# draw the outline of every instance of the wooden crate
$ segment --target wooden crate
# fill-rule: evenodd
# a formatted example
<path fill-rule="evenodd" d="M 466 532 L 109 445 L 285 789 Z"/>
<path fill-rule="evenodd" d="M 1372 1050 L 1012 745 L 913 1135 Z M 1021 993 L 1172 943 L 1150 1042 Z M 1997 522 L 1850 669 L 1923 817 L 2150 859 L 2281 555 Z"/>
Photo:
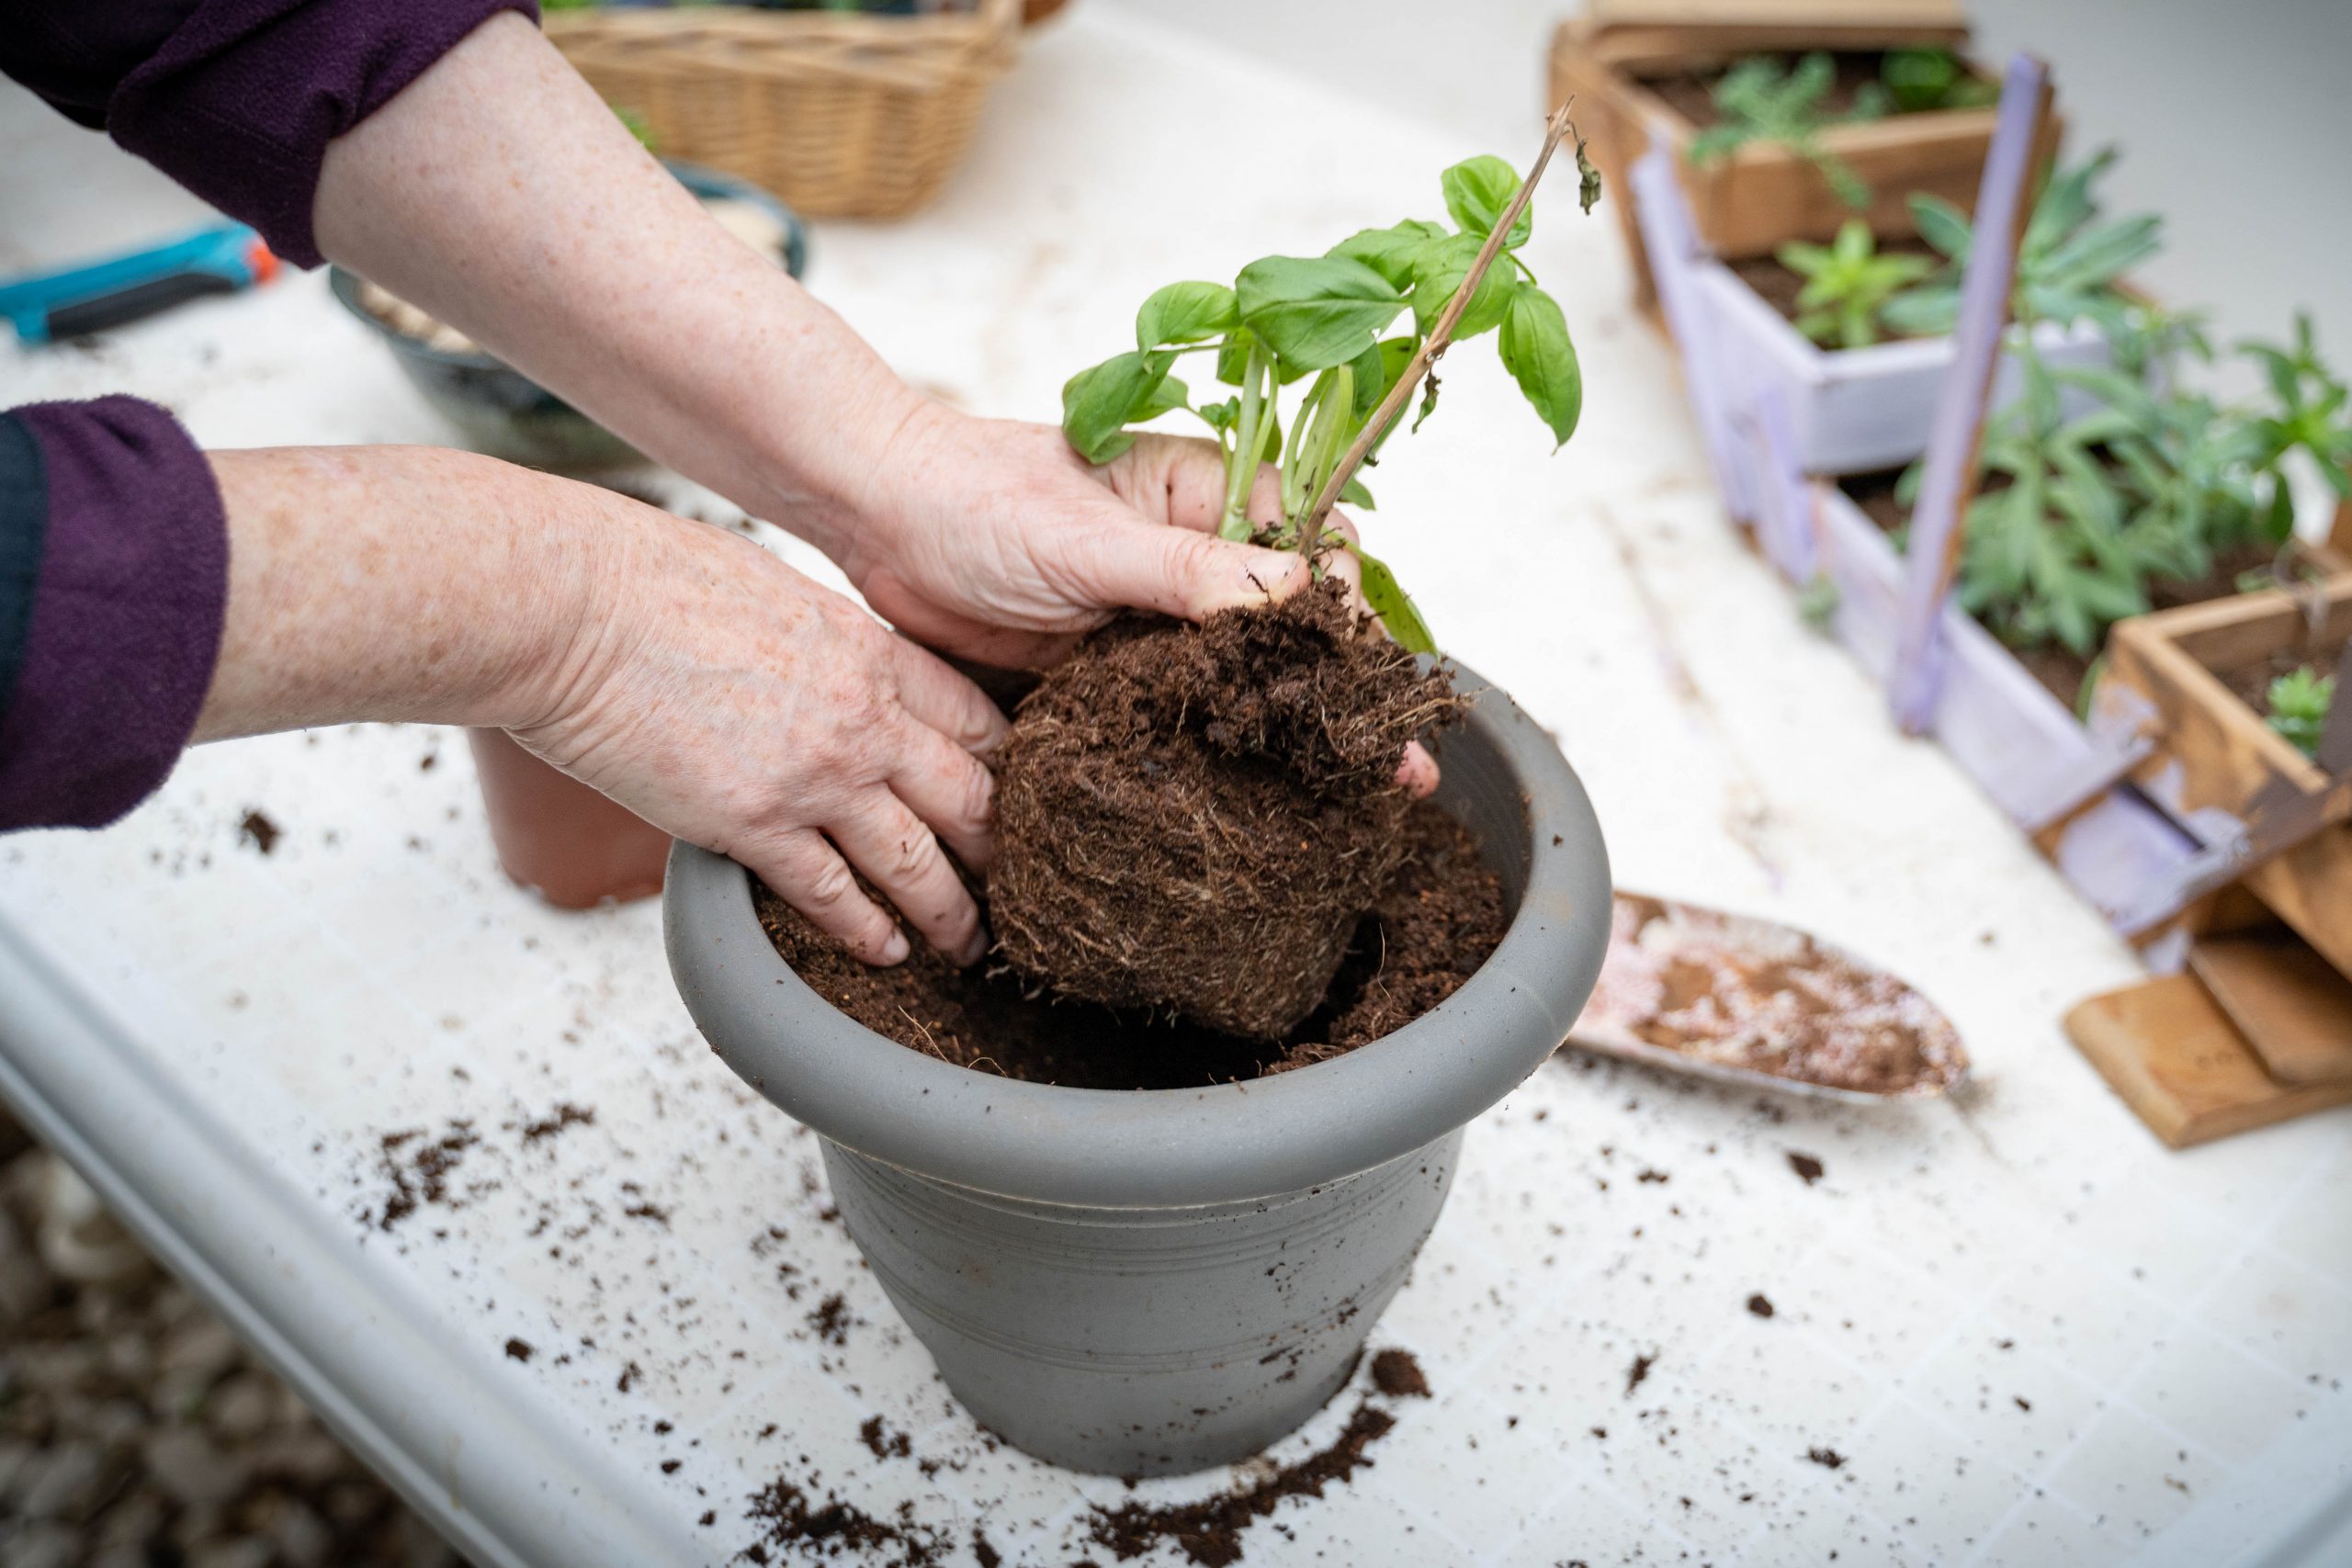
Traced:
<path fill-rule="evenodd" d="M 1776 397 L 1786 410 L 1797 461 L 1808 474 L 1853 474 L 1905 465 L 1921 455 L 1944 378 L 1955 361 L 1952 336 L 1890 341 L 1855 349 L 1827 349 L 1811 342 L 1736 275 L 1718 261 L 1702 260 L 1690 270 L 1693 287 L 1721 335 L 1715 347 L 1727 389 L 1735 398 Z M 2109 368 L 2112 361 L 2108 341 L 2098 326 L 2084 321 L 2070 326 L 2043 321 L 2032 329 L 2039 355 L 2053 369 Z M 1996 376 L 1990 406 L 1997 414 L 2022 396 L 2022 375 L 2015 356 L 2005 355 Z M 2063 389 L 2073 412 L 2086 412 L 2093 400 L 2077 388 Z"/>
<path fill-rule="evenodd" d="M 1960 49 L 1968 35 L 1956 6 L 1882 4 L 1866 6 L 1730 7 L 1733 12 L 1787 12 L 1785 20 L 1706 18 L 1707 7 L 1675 7 L 1654 21 L 1625 14 L 1624 6 L 1602 6 L 1557 28 L 1549 56 L 1550 94 L 1555 105 L 1574 94 L 1577 124 L 1611 189 L 1623 192 L 1628 170 L 1659 135 L 1668 142 L 1702 240 L 1718 256 L 1765 255 L 1790 240 L 1828 241 L 1848 219 L 1860 216 L 1883 238 L 1914 234 L 1907 197 L 1916 192 L 1939 196 L 1966 209 L 1973 199 L 1996 118 L 1992 107 L 1890 115 L 1881 121 L 1828 129 L 1820 141 L 1874 192 L 1869 207 L 1859 213 L 1842 203 L 1812 164 L 1784 145 L 1751 144 L 1699 166 L 1683 154 L 1697 128 L 1645 83 L 1675 71 L 1722 65 L 1747 54 L 1934 45 Z M 1630 203 L 1620 200 L 1616 212 L 1635 266 L 1637 299 L 1646 309 L 1656 296 L 1644 241 Z M 2042 151 L 2043 162 L 2055 155 L 2061 129 L 2052 118 Z"/>
<path fill-rule="evenodd" d="M 2246 871 L 2244 885 L 2342 973 L 2352 974 L 2352 778 L 2326 773 L 2275 731 L 2227 685 L 2225 677 L 2266 663 L 2275 652 L 2312 644 L 2332 667 L 2337 649 L 2352 637 L 2352 572 L 2339 572 L 2318 587 L 2315 618 L 2307 594 L 2280 591 L 2248 593 L 2125 621 L 2110 634 L 2108 663 L 2092 710 L 2092 728 L 2109 738 L 2137 736 L 2152 748 L 2132 773 L 2142 791 L 2209 847 L 2248 840 L 2250 826 L 2316 812 L 2331 825 Z"/>
<path fill-rule="evenodd" d="M 2295 1086 L 2281 1085 L 2269 1075 L 2244 1035 L 2194 975 L 2158 977 L 2089 998 L 2070 1011 L 2064 1021 L 2068 1034 L 2121 1097 L 2168 1145 L 2177 1148 L 2189 1146 L 2352 1101 L 2352 1078 Z"/>

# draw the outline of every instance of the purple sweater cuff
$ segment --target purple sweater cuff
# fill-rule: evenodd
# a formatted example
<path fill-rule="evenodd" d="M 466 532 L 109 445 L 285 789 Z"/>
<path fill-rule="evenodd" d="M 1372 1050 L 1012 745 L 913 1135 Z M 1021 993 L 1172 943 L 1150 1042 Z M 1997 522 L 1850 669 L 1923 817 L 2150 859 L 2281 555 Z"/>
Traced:
<path fill-rule="evenodd" d="M 226 212 L 257 229 L 278 256 L 302 267 L 321 265 L 312 228 L 313 201 L 327 145 L 380 107 L 489 17 L 510 9 L 536 18 L 536 0 L 204 0 L 119 84 L 107 105 L 107 126 L 116 141 Z"/>
<path fill-rule="evenodd" d="M 219 655 L 228 589 L 228 542 L 224 508 L 212 471 L 192 440 L 165 410 L 134 398 L 112 396 L 86 402 L 31 404 L 8 412 L 33 436 L 47 501 L 45 528 L 17 686 L 0 723 L 0 828 L 104 825 L 120 816 L 164 783 L 194 729 Z"/>

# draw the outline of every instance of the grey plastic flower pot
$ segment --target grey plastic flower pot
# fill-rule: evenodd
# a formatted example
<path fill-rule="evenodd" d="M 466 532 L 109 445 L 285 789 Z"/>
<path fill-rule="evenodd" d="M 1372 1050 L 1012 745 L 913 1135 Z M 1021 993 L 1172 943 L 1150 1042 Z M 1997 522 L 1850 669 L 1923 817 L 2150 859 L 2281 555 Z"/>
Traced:
<path fill-rule="evenodd" d="M 1034 1455 L 1079 1470 L 1134 1475 L 1180 1472 L 1241 1460 L 1296 1427 L 1340 1387 L 1442 1206 L 1464 1128 L 1547 1059 L 1577 1018 L 1602 963 L 1611 907 L 1605 848 L 1587 795 L 1548 736 L 1503 694 L 1463 670 L 1462 688 L 1480 694 L 1443 747 L 1441 805 L 1474 832 L 1504 883 L 1513 919 L 1497 953 L 1447 1002 L 1387 1037 L 1333 1060 L 1272 1078 L 1204 1089 L 1116 1092 L 1015 1082 L 948 1066 L 864 1029 L 814 993 L 781 961 L 756 920 L 748 874 L 729 861 L 682 843 L 673 850 L 665 897 L 666 942 L 675 982 L 706 1039 L 745 1081 L 821 1135 L 836 1204 L 878 1281 L 933 1356 L 949 1387 L 980 1422 Z"/>

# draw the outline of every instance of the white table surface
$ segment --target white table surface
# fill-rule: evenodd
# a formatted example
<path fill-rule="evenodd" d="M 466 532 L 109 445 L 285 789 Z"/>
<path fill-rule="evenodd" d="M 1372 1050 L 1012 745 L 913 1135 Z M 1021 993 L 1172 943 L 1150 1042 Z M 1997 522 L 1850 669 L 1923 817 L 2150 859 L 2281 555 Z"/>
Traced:
<path fill-rule="evenodd" d="M 1436 1391 L 1372 1450 L 1376 1468 L 1250 1532 L 1249 1562 L 2338 1562 L 2352 1441 L 2352 1114 L 2330 1113 L 2184 1155 L 2162 1150 L 2062 1038 L 2064 1007 L 2136 976 L 2132 959 L 1933 747 L 1896 738 L 1878 697 L 1734 537 L 1709 487 L 1665 347 L 1628 312 L 1613 225 L 1552 196 L 1526 255 L 1569 312 L 1589 384 L 1584 429 L 1557 458 L 1481 343 L 1452 356 L 1442 417 L 1383 464 L 1374 532 L 1448 645 L 1556 729 L 1596 797 L 1623 884 L 1795 920 L 1912 976 L 1956 1019 L 1981 1069 L 1966 1107 L 1834 1110 L 1563 1057 L 1475 1127 L 1450 1207 L 1372 1343 L 1414 1350 Z M 451 732 L 368 726 L 205 748 L 123 825 L 0 842 L 0 1085 L 399 1484 L 484 1563 L 718 1562 L 753 1540 L 746 1495 L 780 1474 L 968 1539 L 975 1525 L 1014 1563 L 1109 1560 L 1084 1540 L 1090 1507 L 1130 1494 L 989 1448 L 950 1401 L 830 1216 L 811 1136 L 736 1082 L 698 1041 L 666 978 L 652 906 L 575 917 L 545 911 L 497 875 L 461 740 Z M 1374 103 L 1411 103 L 1395 84 L 1315 85 L 1084 6 L 1032 43 L 946 197 L 905 223 L 818 226 L 809 280 L 916 381 L 972 409 L 1052 418 L 1063 377 L 1116 347 L 1148 289 L 1438 207 L 1436 171 L 1472 151 L 1525 159 L 1529 145 L 1479 149 Z M 446 440 L 447 433 L 313 274 L 134 326 L 89 349 L 0 350 L 0 401 L 133 390 L 169 403 L 209 444 Z M 11 89 L 0 100 L 0 262 L 24 265 L 170 229 L 188 201 Z M 379 1229 L 384 1134 L 461 1121 L 478 1134 L 450 1182 L 459 1201 Z M 912 1437 L 913 1459 L 875 1460 L 857 1435 L 870 1414 Z M 568 1102 L 595 1121 L 531 1142 L 521 1128 Z M 1338 1430 L 1352 1393 L 1276 1453 L 1303 1454 Z M 856 1320 L 836 1346 L 808 1318 L 838 1291 Z M 1225 1477 L 1148 1483 L 1141 1498 L 1204 1497 Z M 237 831 L 254 807 L 284 829 L 266 857 Z M 1826 1166 L 1817 1185 L 1792 1172 L 1792 1150 Z"/>

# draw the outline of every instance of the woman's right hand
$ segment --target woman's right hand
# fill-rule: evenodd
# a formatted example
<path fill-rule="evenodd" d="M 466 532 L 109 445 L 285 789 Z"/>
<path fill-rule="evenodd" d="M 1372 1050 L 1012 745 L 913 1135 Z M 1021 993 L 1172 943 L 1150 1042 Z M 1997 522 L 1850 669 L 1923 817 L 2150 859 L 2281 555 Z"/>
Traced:
<path fill-rule="evenodd" d="M 977 961 L 989 944 L 979 914 L 940 842 L 977 872 L 991 856 L 992 778 L 979 759 L 1005 734 L 1001 712 L 964 676 L 738 534 L 612 498 L 619 521 L 593 574 L 597 612 L 538 673 L 540 717 L 507 727 L 521 744 L 669 832 L 742 863 L 783 898 L 870 964 L 897 964 L 909 954 L 907 939 L 851 874 L 860 873 L 934 946 L 959 964 Z"/>

